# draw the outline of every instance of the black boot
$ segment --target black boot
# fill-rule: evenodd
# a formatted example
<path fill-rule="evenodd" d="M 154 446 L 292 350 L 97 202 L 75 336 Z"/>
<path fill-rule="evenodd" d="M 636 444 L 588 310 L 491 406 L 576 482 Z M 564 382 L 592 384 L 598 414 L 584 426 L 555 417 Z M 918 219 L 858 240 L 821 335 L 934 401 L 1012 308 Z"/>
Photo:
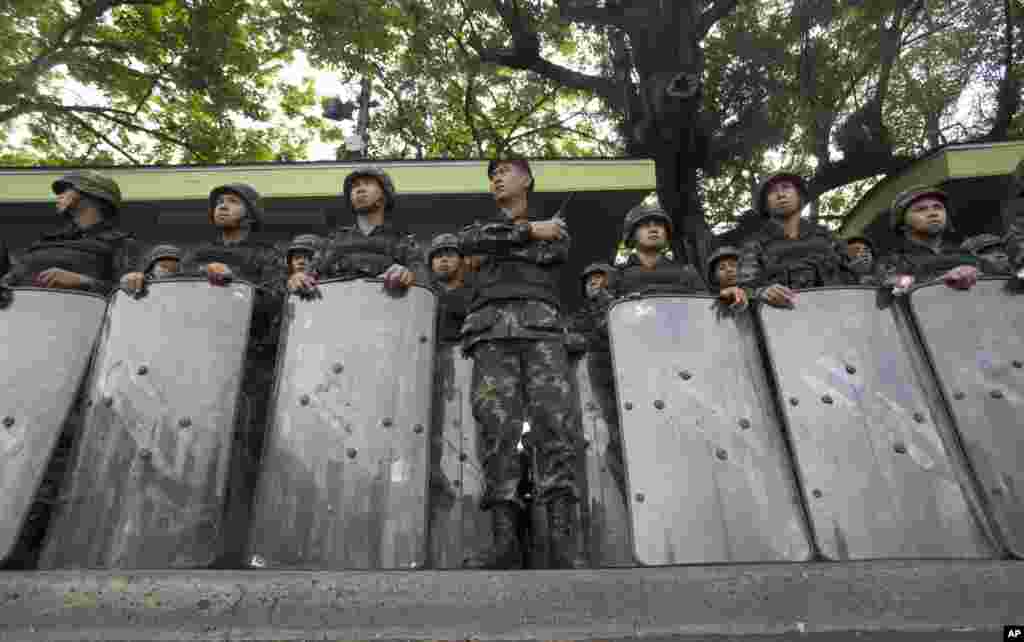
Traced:
<path fill-rule="evenodd" d="M 579 522 L 576 499 L 568 495 L 562 495 L 551 500 L 548 504 L 548 517 L 551 559 L 551 567 L 558 569 L 582 569 L 588 567 L 588 563 L 579 550 L 578 540 Z"/>
<path fill-rule="evenodd" d="M 464 563 L 464 568 L 475 569 L 491 569 L 498 570 L 521 569 L 523 565 L 523 558 L 519 540 L 519 525 L 521 508 L 512 502 L 503 502 L 495 505 L 492 510 L 493 526 L 493 544 L 489 549 L 467 558 Z"/>

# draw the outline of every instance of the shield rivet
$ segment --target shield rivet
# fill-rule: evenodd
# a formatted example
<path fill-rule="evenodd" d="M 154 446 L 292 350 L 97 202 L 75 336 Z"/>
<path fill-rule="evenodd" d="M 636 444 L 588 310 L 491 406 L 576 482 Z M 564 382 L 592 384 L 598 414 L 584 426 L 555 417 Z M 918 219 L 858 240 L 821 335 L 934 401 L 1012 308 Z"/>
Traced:
<path fill-rule="evenodd" d="M 635 496 L 635 500 L 639 503 L 643 503 L 645 500 L 645 495 L 642 493 L 636 493 Z"/>
<path fill-rule="evenodd" d="M 923 413 L 919 412 L 914 412 L 913 417 L 914 421 L 918 423 L 924 423 L 925 419 Z"/>
<path fill-rule="evenodd" d="M 727 460 L 728 456 L 726 450 L 722 448 L 718 448 L 715 453 L 717 458 L 721 460 Z"/>
<path fill-rule="evenodd" d="M 150 449 L 143 448 L 139 451 L 139 455 L 141 459 L 149 461 L 152 457 L 152 453 Z"/>
<path fill-rule="evenodd" d="M 799 404 L 799 400 L 795 397 L 790 397 L 789 399 L 789 403 L 793 406 L 797 406 Z"/>
<path fill-rule="evenodd" d="M 428 341 L 428 337 L 425 335 L 421 335 L 419 338 L 419 342 L 421 343 L 425 343 Z"/>
<path fill-rule="evenodd" d="M 3 424 L 6 428 L 10 428 L 14 425 L 15 421 L 14 417 L 12 416 L 5 416 L 3 420 Z"/>
<path fill-rule="evenodd" d="M 191 419 L 188 417 L 184 417 L 179 420 L 179 426 L 182 428 L 187 428 L 191 426 L 192 424 Z"/>
<path fill-rule="evenodd" d="M 148 372 L 148 367 L 144 365 L 140 365 L 137 370 L 138 375 L 146 375 Z"/>
<path fill-rule="evenodd" d="M 335 363 L 332 368 L 333 373 L 335 374 L 339 374 L 343 372 L 344 368 L 342 364 L 340 363 Z"/>
<path fill-rule="evenodd" d="M 816 498 L 820 498 L 824 495 L 820 489 L 815 489 L 812 491 L 812 495 Z"/>
<path fill-rule="evenodd" d="M 684 380 L 689 380 L 692 378 L 692 374 L 688 371 L 684 370 L 679 373 L 680 378 Z"/>
<path fill-rule="evenodd" d="M 265 560 L 262 556 L 256 555 L 252 555 L 249 561 L 249 566 L 256 568 L 264 568 L 268 565 Z"/>
<path fill-rule="evenodd" d="M 993 390 L 990 392 L 990 396 L 995 399 L 1000 399 L 1004 396 L 1002 391 L 1000 390 Z"/>
<path fill-rule="evenodd" d="M 749 420 L 745 418 L 743 418 L 739 420 L 739 425 L 741 429 L 745 430 L 750 428 L 751 424 Z"/>
<path fill-rule="evenodd" d="M 390 427 L 393 425 L 393 421 L 390 417 L 386 417 L 381 420 L 381 422 L 382 426 L 386 427 Z"/>
<path fill-rule="evenodd" d="M 299 401 L 302 406 L 307 406 L 310 402 L 310 398 L 309 396 L 304 394 L 304 395 L 300 396 L 300 397 Z"/>
<path fill-rule="evenodd" d="M 893 447 L 894 451 L 900 454 L 906 454 L 907 450 L 906 446 L 903 442 L 895 442 Z"/>
<path fill-rule="evenodd" d="M 111 407 L 113 403 L 113 399 L 112 396 L 105 396 L 103 399 L 103 405 L 107 407 Z"/>
<path fill-rule="evenodd" d="M 461 453 L 460 452 L 459 459 L 460 462 L 464 462 L 468 460 L 468 456 L 465 452 Z"/>
<path fill-rule="evenodd" d="M 854 374 L 857 372 L 856 368 L 852 365 L 846 365 L 845 369 L 848 374 Z"/>
<path fill-rule="evenodd" d="M 420 424 L 415 424 L 413 428 L 413 432 L 416 434 L 420 434 L 424 432 L 424 427 Z"/>
<path fill-rule="evenodd" d="M 953 397 L 957 400 L 963 400 L 966 396 L 964 392 L 960 391 L 955 391 Z"/>
<path fill-rule="evenodd" d="M 346 452 L 348 458 L 353 459 L 357 456 L 357 450 L 354 448 L 348 448 Z"/>
<path fill-rule="evenodd" d="M 625 402 L 624 406 L 626 410 L 632 410 L 633 408 L 633 404 L 630 402 Z"/>
<path fill-rule="evenodd" d="M 663 401 L 661 400 L 655 400 L 653 404 L 655 408 L 659 410 L 664 409 L 665 405 Z"/>
<path fill-rule="evenodd" d="M 1024 368 L 1024 363 L 1020 360 L 1013 360 L 1012 363 L 1013 367 L 1019 369 Z"/>
<path fill-rule="evenodd" d="M 829 405 L 833 403 L 833 400 L 831 396 L 827 394 L 826 394 L 821 397 L 822 402 Z"/>

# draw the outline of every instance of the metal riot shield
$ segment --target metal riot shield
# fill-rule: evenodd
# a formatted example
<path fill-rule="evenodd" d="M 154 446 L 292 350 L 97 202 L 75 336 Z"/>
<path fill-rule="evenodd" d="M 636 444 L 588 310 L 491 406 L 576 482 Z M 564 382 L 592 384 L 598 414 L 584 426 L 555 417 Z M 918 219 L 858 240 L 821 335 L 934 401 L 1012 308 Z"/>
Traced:
<path fill-rule="evenodd" d="M 430 290 L 415 285 L 399 296 L 386 292 L 380 279 L 324 281 L 321 300 L 303 301 L 292 295 L 286 304 L 271 423 L 251 533 L 251 566 L 273 568 L 366 569 L 423 567 L 426 554 L 428 463 L 432 393 L 436 298 Z"/>
<path fill-rule="evenodd" d="M 434 568 L 461 568 L 466 557 L 490 544 L 492 536 L 491 513 L 480 509 L 480 503 L 484 490 L 484 475 L 478 458 L 476 425 L 472 412 L 471 398 L 473 360 L 462 356 L 459 344 L 445 343 L 437 347 L 433 431 L 435 453 L 431 463 L 438 468 L 431 473 L 430 530 L 431 563 Z"/>
<path fill-rule="evenodd" d="M 919 354 L 910 328 L 899 315 L 898 306 L 884 304 L 888 295 L 871 287 L 824 288 L 800 292 L 796 309 L 759 308 L 765 337 L 777 379 L 816 540 L 823 556 L 835 560 L 912 557 L 921 558 L 975 558 L 992 553 L 962 486 L 963 479 L 941 436 L 947 433 L 944 414 L 931 397 L 934 385 Z"/>
<path fill-rule="evenodd" d="M 1 563 L 11 554 L 61 431 L 69 415 L 85 376 L 89 361 L 103 322 L 106 300 L 98 295 L 66 290 L 16 288 L 10 308 L 0 310 L 0 357 L 4 365 L 0 393 L 0 556 Z"/>
<path fill-rule="evenodd" d="M 217 288 L 204 280 L 178 279 L 150 283 L 146 296 L 137 299 L 118 291 L 111 300 L 89 383 L 83 431 L 76 450 L 66 494 L 40 560 L 43 568 L 192 568 L 209 566 L 222 550 L 222 520 L 229 460 L 254 297 L 252 285 L 240 282 Z"/>
<path fill-rule="evenodd" d="M 1020 428 L 1024 421 L 1024 298 L 1011 287 L 1008 279 L 984 278 L 968 292 L 954 290 L 940 284 L 922 286 L 913 290 L 909 298 L 911 310 L 953 413 L 962 443 L 994 519 L 1009 550 L 1016 556 L 1024 556 L 1024 468 L 1020 463 L 1024 456 L 1024 443 L 1020 438 Z"/>
<path fill-rule="evenodd" d="M 807 560 L 812 554 L 787 454 L 750 316 L 723 314 L 712 296 L 654 296 L 617 302 L 609 311 L 609 325 L 630 502 L 632 533 L 637 561 L 647 565 L 665 564 L 797 560 Z"/>
<path fill-rule="evenodd" d="M 586 548 L 592 565 L 598 567 L 633 566 L 633 548 L 629 532 L 629 512 L 625 497 L 625 475 L 614 387 L 614 373 L 610 354 L 601 352 L 588 352 L 575 362 L 573 379 L 577 394 L 584 441 L 583 468 L 588 500 L 583 507 L 586 530 Z"/>

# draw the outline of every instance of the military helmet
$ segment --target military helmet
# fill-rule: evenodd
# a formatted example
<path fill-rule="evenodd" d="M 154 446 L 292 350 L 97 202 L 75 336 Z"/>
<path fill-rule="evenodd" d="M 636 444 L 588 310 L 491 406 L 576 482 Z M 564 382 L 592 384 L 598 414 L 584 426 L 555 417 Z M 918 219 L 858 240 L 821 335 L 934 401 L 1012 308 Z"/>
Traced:
<path fill-rule="evenodd" d="M 598 262 L 589 264 L 585 267 L 580 276 L 581 285 L 585 294 L 586 282 L 592 274 L 599 273 L 603 273 L 607 276 L 609 286 L 611 286 L 612 278 L 616 274 L 616 269 L 612 266 L 606 263 Z"/>
<path fill-rule="evenodd" d="M 492 178 L 496 168 L 499 164 L 504 162 L 517 164 L 523 167 L 526 171 L 531 180 L 530 184 L 527 189 L 528 193 L 533 192 L 535 187 L 536 182 L 529 162 L 525 157 L 509 157 L 505 158 L 493 159 L 489 161 L 487 169 L 487 175 L 488 179 Z"/>
<path fill-rule="evenodd" d="M 659 204 L 648 204 L 642 203 L 629 210 L 624 219 L 622 240 L 628 243 L 632 242 L 635 229 L 638 224 L 644 220 L 649 219 L 656 219 L 666 224 L 667 234 L 670 241 L 673 236 L 673 224 L 671 218 Z"/>
<path fill-rule="evenodd" d="M 390 211 L 395 207 L 396 199 L 396 190 L 393 182 L 390 176 L 379 167 L 370 165 L 357 168 L 346 176 L 343 182 L 343 196 L 348 207 L 352 210 L 351 199 L 351 195 L 354 179 L 361 177 L 372 177 L 377 179 L 380 184 L 385 196 L 385 211 Z"/>
<path fill-rule="evenodd" d="M 180 262 L 183 257 L 183 251 L 178 247 L 171 244 L 159 244 L 151 249 L 147 254 L 144 261 L 144 272 L 151 270 L 155 263 L 162 259 L 175 259 Z"/>
<path fill-rule="evenodd" d="M 810 200 L 808 187 L 804 178 L 796 173 L 782 171 L 774 173 L 765 178 L 758 187 L 756 196 L 757 200 L 756 204 L 756 211 L 765 217 L 770 216 L 766 203 L 768 188 L 773 184 L 782 181 L 790 181 L 795 185 L 801 197 L 801 207 L 805 205 Z"/>
<path fill-rule="evenodd" d="M 213 216 L 218 198 L 225 193 L 231 193 L 241 198 L 247 207 L 248 215 L 251 221 L 251 227 L 254 232 L 262 226 L 264 215 L 261 196 L 251 185 L 240 183 L 231 183 L 215 187 L 209 194 L 209 221 L 213 224 Z"/>
<path fill-rule="evenodd" d="M 455 234 L 447 233 L 442 233 L 433 238 L 430 245 L 427 256 L 428 261 L 432 260 L 434 255 L 444 250 L 454 250 L 462 256 L 461 245 L 459 239 Z"/>
<path fill-rule="evenodd" d="M 962 244 L 960 248 L 970 253 L 977 255 L 992 247 L 1002 247 L 1004 243 L 1000 237 L 993 234 L 985 233 L 968 238 Z"/>
<path fill-rule="evenodd" d="M 735 257 L 738 261 L 740 254 L 739 249 L 734 246 L 725 245 L 720 247 L 711 254 L 707 261 L 707 271 L 708 283 L 716 283 L 716 278 L 715 273 L 718 261 L 723 258 L 728 257 Z"/>
<path fill-rule="evenodd" d="M 70 188 L 94 198 L 104 201 L 112 207 L 116 216 L 122 206 L 122 196 L 118 183 L 111 178 L 93 170 L 78 170 L 65 175 L 52 184 L 54 194 L 60 194 Z"/>
<path fill-rule="evenodd" d="M 845 239 L 846 243 L 848 244 L 856 242 L 860 242 L 864 244 L 868 247 L 873 251 L 875 246 L 871 239 L 866 236 L 862 234 L 858 234 L 852 236 Z"/>
<path fill-rule="evenodd" d="M 309 252 L 311 254 L 315 254 L 321 241 L 317 235 L 311 234 L 302 234 L 297 236 L 292 240 L 287 249 L 287 254 L 289 258 L 293 253 L 301 251 Z"/>
<path fill-rule="evenodd" d="M 940 188 L 931 186 L 915 186 L 900 193 L 894 200 L 890 208 L 890 225 L 893 230 L 900 230 L 905 224 L 905 215 L 911 205 L 917 200 L 926 196 L 934 196 L 943 202 L 947 211 L 947 231 L 952 231 L 952 208 L 948 194 Z"/>

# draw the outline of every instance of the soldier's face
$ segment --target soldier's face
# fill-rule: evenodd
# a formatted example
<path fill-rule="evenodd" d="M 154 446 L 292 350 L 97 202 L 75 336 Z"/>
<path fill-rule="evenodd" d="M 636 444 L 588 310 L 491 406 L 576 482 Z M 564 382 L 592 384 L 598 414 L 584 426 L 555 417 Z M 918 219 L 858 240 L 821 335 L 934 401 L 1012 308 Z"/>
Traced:
<path fill-rule="evenodd" d="M 351 200 L 352 208 L 357 212 L 368 212 L 384 206 L 384 191 L 382 186 L 376 178 L 368 176 L 359 176 L 352 181 Z"/>
<path fill-rule="evenodd" d="M 311 258 L 307 252 L 294 252 L 290 255 L 288 267 L 290 274 L 301 272 L 305 273 L 309 266 Z"/>
<path fill-rule="evenodd" d="M 525 195 L 532 180 L 526 170 L 520 163 L 510 162 L 503 162 L 497 164 L 490 178 L 490 189 L 496 200 L 500 201 Z"/>
<path fill-rule="evenodd" d="M 453 277 L 462 265 L 462 258 L 457 252 L 450 250 L 446 250 L 435 253 L 431 259 L 431 266 L 432 272 L 436 275 L 446 277 Z"/>
<path fill-rule="evenodd" d="M 587 283 L 588 290 L 592 290 L 607 289 L 608 285 L 608 275 L 602 272 L 596 272 L 589 275 Z"/>
<path fill-rule="evenodd" d="M 716 268 L 716 274 L 719 284 L 722 288 L 735 286 L 737 282 L 738 266 L 738 262 L 736 258 L 727 256 L 719 259 Z"/>
<path fill-rule="evenodd" d="M 665 243 L 667 239 L 667 230 L 665 224 L 657 220 L 646 220 L 638 223 L 634 232 L 634 238 L 638 247 L 642 249 L 654 249 L 662 247 Z"/>
<path fill-rule="evenodd" d="M 849 259 L 855 259 L 867 254 L 870 255 L 870 251 L 865 243 L 858 241 L 853 241 L 847 245 L 847 254 Z"/>
<path fill-rule="evenodd" d="M 177 273 L 179 269 L 179 263 L 178 259 L 172 258 L 162 258 L 157 260 L 154 266 L 156 269 L 161 271 L 165 274 L 170 274 Z"/>
<path fill-rule="evenodd" d="M 945 230 L 947 218 L 946 208 L 942 200 L 931 196 L 925 196 L 914 201 L 909 207 L 906 215 L 909 227 L 914 232 L 931 236 L 939 235 Z"/>
<path fill-rule="evenodd" d="M 80 194 L 76 189 L 68 188 L 56 196 L 56 206 L 57 212 L 61 214 L 74 208 L 79 202 L 80 198 Z"/>
<path fill-rule="evenodd" d="M 246 210 L 245 202 L 238 195 L 231 193 L 224 193 L 219 196 L 216 202 L 214 212 L 214 223 L 218 228 L 229 229 L 240 227 L 241 223 L 245 216 Z"/>
<path fill-rule="evenodd" d="M 772 183 L 767 187 L 766 198 L 767 206 L 771 214 L 775 216 L 787 216 L 799 211 L 801 208 L 801 196 L 797 187 L 792 181 L 786 180 L 781 180 Z"/>

